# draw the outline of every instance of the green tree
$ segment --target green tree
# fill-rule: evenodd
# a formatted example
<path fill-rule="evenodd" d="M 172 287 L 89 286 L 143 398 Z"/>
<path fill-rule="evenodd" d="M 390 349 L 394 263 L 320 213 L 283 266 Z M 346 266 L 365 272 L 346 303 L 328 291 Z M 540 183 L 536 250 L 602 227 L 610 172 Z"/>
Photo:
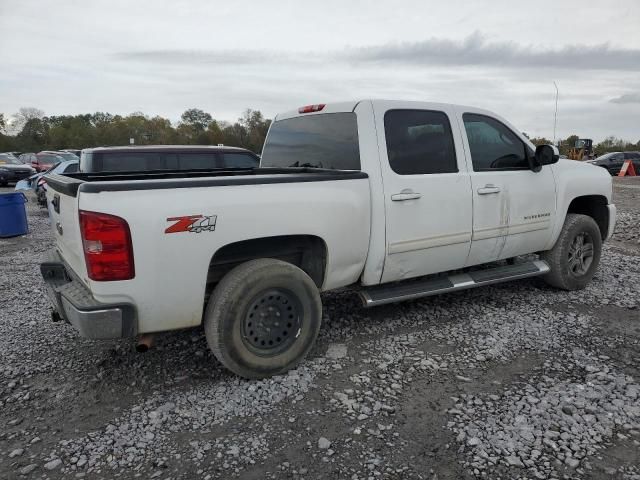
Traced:
<path fill-rule="evenodd" d="M 105 112 L 97 112 L 90 114 L 45 116 L 40 109 L 31 108 L 22 108 L 13 117 L 11 125 L 20 124 L 20 129 L 10 135 L 2 135 L 2 124 L 9 130 L 9 123 L 4 116 L 0 116 L 0 144 L 2 150 L 38 151 L 44 149 L 84 148 L 99 146 L 129 145 L 129 138 L 134 138 L 135 144 L 197 144 L 214 145 L 221 144 L 246 148 L 260 153 L 271 121 L 265 118 L 259 110 L 247 109 L 235 124 L 216 120 L 208 113 L 196 108 L 189 109 L 184 112 L 178 125 L 174 126 L 169 119 L 157 116 L 151 118 L 141 112 L 135 112 L 127 116 L 115 115 Z"/>
<path fill-rule="evenodd" d="M 271 122 L 270 120 L 264 118 L 263 114 L 257 110 L 246 109 L 238 123 L 245 129 L 246 133 L 245 142 L 242 146 L 251 150 L 257 153 L 261 152 L 266 135 Z"/>
<path fill-rule="evenodd" d="M 535 137 L 530 139 L 530 140 L 535 146 L 542 145 L 548 144 L 546 145 L 552 145 L 553 143 L 552 141 L 544 137 Z"/>
<path fill-rule="evenodd" d="M 13 119 L 11 123 L 11 129 L 13 133 L 17 134 L 22 131 L 24 127 L 29 120 L 38 119 L 44 119 L 44 112 L 38 108 L 32 107 L 21 107 L 18 112 L 13 115 Z"/>
<path fill-rule="evenodd" d="M 46 147 L 48 140 L 48 135 L 49 129 L 48 124 L 44 119 L 36 118 L 32 118 L 27 120 L 20 132 L 16 137 L 16 144 L 20 151 L 39 151 Z"/>

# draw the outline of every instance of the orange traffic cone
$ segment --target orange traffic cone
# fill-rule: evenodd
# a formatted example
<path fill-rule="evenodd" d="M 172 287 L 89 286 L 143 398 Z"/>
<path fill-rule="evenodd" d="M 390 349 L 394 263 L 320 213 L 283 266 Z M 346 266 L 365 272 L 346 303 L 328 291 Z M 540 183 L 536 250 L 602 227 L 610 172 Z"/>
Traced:
<path fill-rule="evenodd" d="M 618 177 L 624 177 L 625 175 L 630 176 L 637 176 L 634 165 L 631 160 L 626 160 L 623 164 L 619 173 L 618 172 Z"/>

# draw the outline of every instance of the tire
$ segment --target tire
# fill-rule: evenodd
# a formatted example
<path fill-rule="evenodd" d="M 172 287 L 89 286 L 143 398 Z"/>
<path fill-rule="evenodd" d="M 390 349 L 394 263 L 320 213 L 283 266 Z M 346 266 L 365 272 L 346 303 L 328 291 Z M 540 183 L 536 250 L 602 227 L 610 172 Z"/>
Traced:
<path fill-rule="evenodd" d="M 542 253 L 541 258 L 546 261 L 551 271 L 542 277 L 550 286 L 570 291 L 582 289 L 591 281 L 597 269 L 601 257 L 602 241 L 600 230 L 594 219 L 586 215 L 578 214 L 567 214 L 564 224 L 556 243 L 552 249 Z M 576 248 L 579 243 L 580 236 L 582 240 L 582 247 Z M 588 253 L 591 248 L 591 257 L 588 257 Z"/>
<path fill-rule="evenodd" d="M 208 345 L 218 360 L 227 368 L 241 377 L 250 378 L 263 378 L 282 373 L 293 368 L 305 358 L 317 338 L 322 318 L 322 306 L 318 290 L 312 279 L 301 269 L 289 263 L 274 259 L 265 258 L 249 261 L 238 266 L 225 275 L 211 294 L 205 313 L 204 326 Z"/>

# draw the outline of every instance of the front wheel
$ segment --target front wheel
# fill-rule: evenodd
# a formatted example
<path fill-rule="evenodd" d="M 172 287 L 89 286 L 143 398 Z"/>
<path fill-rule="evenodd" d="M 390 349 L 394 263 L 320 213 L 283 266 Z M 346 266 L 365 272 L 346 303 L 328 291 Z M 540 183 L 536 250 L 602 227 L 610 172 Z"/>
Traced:
<path fill-rule="evenodd" d="M 602 241 L 600 230 L 594 219 L 586 215 L 576 214 L 568 214 L 557 241 L 552 249 L 542 253 L 541 258 L 547 262 L 551 271 L 542 278 L 552 286 L 566 290 L 574 290 L 583 289 L 591 281 L 598 267 L 601 255 Z"/>
<path fill-rule="evenodd" d="M 231 270 L 220 282 L 212 293 L 207 306 L 204 322 L 205 332 L 209 346 L 218 360 L 231 371 L 245 378 L 263 378 L 282 373 L 296 366 L 307 354 L 314 343 L 319 331 L 322 315 L 322 308 L 319 292 L 313 280 L 301 269 L 289 263 L 274 259 L 267 258 L 248 261 Z"/>

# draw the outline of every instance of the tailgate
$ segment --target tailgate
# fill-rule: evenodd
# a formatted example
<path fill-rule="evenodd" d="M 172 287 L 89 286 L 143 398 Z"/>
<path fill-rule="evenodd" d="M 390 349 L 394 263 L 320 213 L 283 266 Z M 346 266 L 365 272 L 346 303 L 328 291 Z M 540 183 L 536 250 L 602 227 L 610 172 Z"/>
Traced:
<path fill-rule="evenodd" d="M 79 223 L 78 204 L 79 195 L 77 189 L 69 189 L 66 184 L 68 181 L 77 182 L 72 179 L 68 179 L 60 175 L 47 175 L 47 206 L 56 247 L 61 256 L 83 282 L 87 284 L 87 277 Z"/>

